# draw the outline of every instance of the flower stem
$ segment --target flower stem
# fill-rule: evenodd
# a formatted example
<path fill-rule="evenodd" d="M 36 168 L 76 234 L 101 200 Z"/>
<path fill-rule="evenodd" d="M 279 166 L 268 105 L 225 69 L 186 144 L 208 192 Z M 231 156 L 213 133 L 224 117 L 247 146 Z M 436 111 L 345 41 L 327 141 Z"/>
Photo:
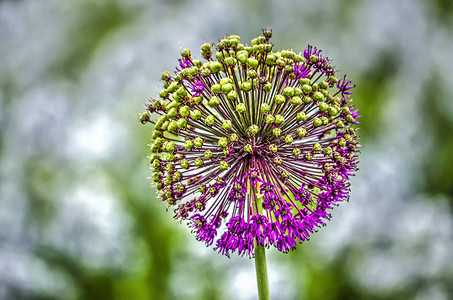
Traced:
<path fill-rule="evenodd" d="M 255 265 L 257 281 L 257 286 L 258 290 L 259 300 L 270 300 L 269 288 L 267 271 L 267 267 L 265 249 L 264 245 L 258 245 L 256 238 L 254 243 L 255 255 Z M 262 215 L 262 207 L 261 198 L 256 194 L 256 200 L 258 213 Z"/>
<path fill-rule="evenodd" d="M 257 281 L 259 300 L 270 300 L 269 288 L 267 270 L 265 250 L 264 246 L 260 245 L 259 246 L 255 240 L 255 265 Z"/>

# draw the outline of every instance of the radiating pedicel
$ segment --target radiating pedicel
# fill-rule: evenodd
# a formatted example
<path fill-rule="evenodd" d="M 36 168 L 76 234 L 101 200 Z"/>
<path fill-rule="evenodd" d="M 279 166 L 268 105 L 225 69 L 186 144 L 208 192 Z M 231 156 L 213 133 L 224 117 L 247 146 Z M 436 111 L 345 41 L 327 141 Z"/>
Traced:
<path fill-rule="evenodd" d="M 154 123 L 152 138 L 150 163 L 153 170 L 152 178 L 163 202 L 175 211 L 175 218 L 180 221 L 187 221 L 197 238 L 226 256 L 233 252 L 250 257 L 254 256 L 254 243 L 268 247 L 272 245 L 284 253 L 294 249 L 298 243 L 308 240 L 310 235 L 330 217 L 329 210 L 335 205 L 349 199 L 349 178 L 357 170 L 358 138 L 356 125 L 359 115 L 351 100 L 353 84 L 343 75 L 337 76 L 331 60 L 324 56 L 319 49 L 309 46 L 300 55 L 288 49 L 276 52 L 269 42 L 273 31 L 264 28 L 262 35 L 252 40 L 250 46 L 242 44 L 239 36 L 229 35 L 214 45 L 205 43 L 201 47 L 201 55 L 205 61 L 196 60 L 189 49 L 183 49 L 173 77 L 168 71 L 162 74 L 164 85 L 158 99 L 149 100 L 146 111 L 140 116 L 141 123 Z M 213 57 L 213 45 L 216 52 Z"/>

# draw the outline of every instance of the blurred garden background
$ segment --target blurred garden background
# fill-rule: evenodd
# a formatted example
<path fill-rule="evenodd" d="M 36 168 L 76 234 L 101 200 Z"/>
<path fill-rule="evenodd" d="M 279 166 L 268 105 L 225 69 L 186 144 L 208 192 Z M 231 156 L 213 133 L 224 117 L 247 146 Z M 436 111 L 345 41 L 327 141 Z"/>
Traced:
<path fill-rule="evenodd" d="M 356 85 L 354 98 L 362 115 L 360 170 L 352 182 L 351 201 L 337 207 L 330 222 L 297 250 L 286 255 L 272 249 L 268 253 L 271 297 L 278 299 L 453 299 L 453 2 L 449 0 L 287 1 L 202 0 L 198 1 L 90 0 L 59 1 L 55 0 L 2 0 L 0 4 L 0 299 L 257 299 L 253 260 L 234 256 L 230 259 L 219 255 L 195 240 L 188 228 L 175 222 L 150 187 L 147 153 L 152 126 L 143 126 L 137 121 L 147 99 L 157 96 L 163 85 L 159 82 L 161 71 L 174 70 L 181 49 L 190 47 L 197 58 L 201 43 L 215 42 L 227 33 L 239 34 L 245 43 L 256 37 L 267 24 L 272 28 L 276 49 L 292 48 L 298 53 L 309 43 L 322 49 Z"/>

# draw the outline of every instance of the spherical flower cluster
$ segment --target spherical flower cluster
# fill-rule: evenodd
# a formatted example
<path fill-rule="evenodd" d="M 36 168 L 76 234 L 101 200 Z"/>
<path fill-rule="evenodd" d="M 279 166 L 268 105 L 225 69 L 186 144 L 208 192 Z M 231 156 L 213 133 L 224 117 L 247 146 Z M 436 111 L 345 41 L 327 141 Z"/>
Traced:
<path fill-rule="evenodd" d="M 306 239 L 330 217 L 329 210 L 340 202 L 348 200 L 350 176 L 357 170 L 358 135 L 355 126 L 359 117 L 350 97 L 354 86 L 345 76 L 337 77 L 331 62 L 319 49 L 308 46 L 300 55 L 288 50 L 274 52 L 269 40 L 273 31 L 264 28 L 263 35 L 253 39 L 250 46 L 242 44 L 239 36 L 229 35 L 214 46 L 216 52 L 214 56 L 211 43 L 201 45 L 201 55 L 205 61 L 196 60 L 189 49 L 181 50 L 181 58 L 173 76 L 168 71 L 162 74 L 164 85 L 158 99 L 149 100 L 146 111 L 140 117 L 142 123 L 154 123 L 151 148 L 150 165 L 154 171 L 152 178 L 163 202 L 174 209 L 176 219 L 188 222 L 198 240 L 214 246 L 215 250 L 228 256 L 233 252 L 243 255 L 254 256 L 254 243 L 268 247 L 275 246 L 279 251 L 287 252 Z"/>

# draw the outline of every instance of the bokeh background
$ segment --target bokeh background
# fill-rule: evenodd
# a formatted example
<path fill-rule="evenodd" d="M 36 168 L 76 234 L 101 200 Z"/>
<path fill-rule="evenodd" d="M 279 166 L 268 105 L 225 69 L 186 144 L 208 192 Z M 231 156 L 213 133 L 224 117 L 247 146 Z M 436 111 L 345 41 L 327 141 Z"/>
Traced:
<path fill-rule="evenodd" d="M 243 41 L 251 41 L 267 24 L 273 29 L 275 48 L 301 50 L 309 43 L 322 49 L 357 85 L 354 98 L 362 114 L 360 170 L 352 182 L 351 200 L 334 209 L 333 219 L 306 243 L 287 255 L 271 249 L 268 256 L 272 299 L 453 299 L 453 2 L 449 0 L 287 1 L 210 1 L 74 0 L 70 1 L 48 0 L 2 0 L 0 7 L 0 299 L 257 299 L 253 260 L 238 257 L 226 258 L 195 241 L 188 228 L 175 222 L 156 197 L 150 183 L 146 156 L 151 135 L 150 126 L 142 126 L 137 120 L 146 100 L 157 95 L 162 86 L 159 80 L 162 71 L 174 69 L 180 50 L 187 47 L 199 58 L 199 46 L 205 42 L 215 42 L 227 33 L 239 34 Z"/>

